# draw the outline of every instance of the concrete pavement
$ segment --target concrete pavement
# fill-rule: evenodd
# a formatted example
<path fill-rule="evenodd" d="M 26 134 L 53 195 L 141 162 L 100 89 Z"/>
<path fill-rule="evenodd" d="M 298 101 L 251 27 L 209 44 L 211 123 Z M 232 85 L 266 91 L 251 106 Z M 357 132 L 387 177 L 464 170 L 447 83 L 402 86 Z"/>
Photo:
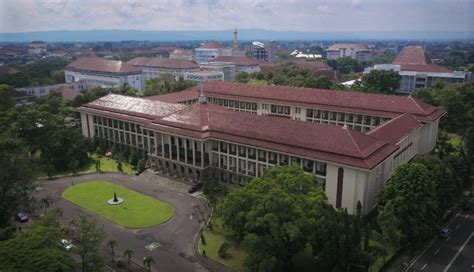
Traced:
<path fill-rule="evenodd" d="M 204 217 L 208 217 L 209 209 L 205 202 L 186 193 L 179 192 L 154 182 L 149 182 L 144 178 L 121 174 L 103 173 L 105 174 L 91 174 L 75 177 L 67 177 L 54 180 L 42 181 L 40 186 L 44 189 L 37 193 L 39 197 L 51 195 L 55 200 L 51 208 L 58 207 L 63 209 L 63 219 L 66 223 L 79 213 L 94 217 L 99 224 L 103 225 L 107 235 L 106 241 L 104 241 L 103 250 L 106 251 L 105 242 L 112 239 L 117 241 L 118 245 L 115 251 L 117 255 L 121 255 L 125 249 L 132 249 L 136 255 L 131 259 L 140 265 L 144 256 L 151 256 L 155 259 L 156 263 L 153 267 L 152 271 L 210 271 L 197 260 L 193 246 L 197 240 L 199 231 L 204 226 L 198 209 L 204 212 Z M 72 184 L 97 180 L 114 181 L 118 184 L 169 203 L 175 208 L 175 215 L 168 221 L 160 225 L 144 229 L 128 229 L 113 223 L 66 200 L 62 198 L 62 192 Z M 144 247 L 152 243 L 156 243 L 160 246 L 152 252 Z"/>

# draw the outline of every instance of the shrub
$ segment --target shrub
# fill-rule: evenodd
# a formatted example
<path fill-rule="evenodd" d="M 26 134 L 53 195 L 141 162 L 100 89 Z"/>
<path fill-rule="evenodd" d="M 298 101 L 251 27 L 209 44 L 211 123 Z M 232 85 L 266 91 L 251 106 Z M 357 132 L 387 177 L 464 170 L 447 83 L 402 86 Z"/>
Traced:
<path fill-rule="evenodd" d="M 203 245 L 206 245 L 206 242 L 204 234 L 202 232 L 201 237 L 201 241 Z"/>
<path fill-rule="evenodd" d="M 227 242 L 223 242 L 218 251 L 218 254 L 220 258 L 226 258 L 228 255 L 227 251 L 228 251 L 231 245 Z"/>
<path fill-rule="evenodd" d="M 138 162 L 136 167 L 138 172 L 142 172 L 145 168 L 145 161 L 142 159 L 141 158 Z"/>
<path fill-rule="evenodd" d="M 130 156 L 129 163 L 132 165 L 137 165 L 138 161 L 139 161 L 139 157 L 137 153 L 136 152 L 132 152 Z"/>
<path fill-rule="evenodd" d="M 115 264 L 117 268 L 124 268 L 126 265 L 125 261 L 121 258 L 120 257 L 116 259 Z"/>

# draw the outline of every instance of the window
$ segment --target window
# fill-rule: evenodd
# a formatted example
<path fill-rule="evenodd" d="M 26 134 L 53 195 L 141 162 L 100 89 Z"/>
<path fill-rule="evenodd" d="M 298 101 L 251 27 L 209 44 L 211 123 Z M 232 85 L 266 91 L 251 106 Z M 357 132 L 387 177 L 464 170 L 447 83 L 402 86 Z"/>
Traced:
<path fill-rule="evenodd" d="M 311 117 L 312 119 L 313 115 L 313 110 L 311 109 L 307 109 L 306 112 L 306 117 Z"/>

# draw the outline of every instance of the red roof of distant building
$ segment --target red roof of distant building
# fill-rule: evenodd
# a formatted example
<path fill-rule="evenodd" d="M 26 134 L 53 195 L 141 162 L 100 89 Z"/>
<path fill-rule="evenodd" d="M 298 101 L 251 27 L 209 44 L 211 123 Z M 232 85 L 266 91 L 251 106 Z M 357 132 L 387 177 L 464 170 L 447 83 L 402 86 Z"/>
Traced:
<path fill-rule="evenodd" d="M 299 61 L 295 61 L 295 63 L 298 67 L 306 69 L 315 70 L 332 70 L 332 66 L 331 68 L 326 62 L 320 61 L 315 61 L 297 60 Z"/>
<path fill-rule="evenodd" d="M 328 48 L 328 50 L 338 50 L 343 48 L 350 49 L 367 50 L 369 50 L 368 46 L 365 44 L 347 43 L 335 43 Z"/>
<path fill-rule="evenodd" d="M 225 47 L 220 44 L 214 41 L 210 41 L 206 43 L 199 47 L 199 48 L 210 49 L 220 49 Z"/>
<path fill-rule="evenodd" d="M 171 52 L 178 48 L 176 45 L 161 45 L 155 48 L 152 48 L 151 51 L 158 52 Z"/>
<path fill-rule="evenodd" d="M 86 104 L 76 109 L 80 112 L 102 115 L 141 123 L 146 127 L 153 128 L 172 133 L 178 133 L 186 136 L 204 138 L 212 138 L 230 141 L 326 161 L 335 162 L 367 169 L 371 169 L 399 148 L 394 145 L 365 134 L 338 126 L 297 121 L 288 119 L 235 112 L 209 103 L 205 104 L 183 105 L 173 104 L 117 95 L 109 95 Z"/>
<path fill-rule="evenodd" d="M 413 115 L 409 113 L 406 113 L 392 119 L 373 129 L 365 134 L 372 136 L 376 138 L 393 144 L 397 144 L 405 137 L 414 130 L 421 127 L 421 123 L 417 121 Z"/>
<path fill-rule="evenodd" d="M 232 56 L 219 56 L 215 58 L 211 61 L 222 62 L 232 62 L 236 64 L 238 66 L 248 66 L 259 65 L 260 63 L 259 61 L 252 59 L 248 57 Z"/>
<path fill-rule="evenodd" d="M 142 70 L 134 66 L 122 61 L 107 60 L 100 58 L 95 57 L 91 58 L 81 58 L 66 66 L 66 69 L 70 69 L 86 71 L 91 71 L 111 73 L 141 73 Z"/>
<path fill-rule="evenodd" d="M 263 102 L 262 101 L 285 105 L 296 105 L 304 107 L 365 114 L 372 114 L 384 116 L 392 118 L 404 113 L 412 113 L 420 121 L 431 121 L 435 120 L 445 113 L 442 110 L 436 107 L 429 105 L 410 96 L 387 95 L 346 91 L 329 90 L 323 89 L 300 88 L 281 86 L 275 86 L 251 84 L 217 81 L 208 81 L 204 83 L 204 92 L 208 97 L 212 97 Z M 199 96 L 199 87 L 193 87 L 187 90 L 170 95 L 165 96 L 168 102 L 180 102 L 195 99 Z M 161 100 L 160 96 L 147 97 L 152 100 Z"/>
<path fill-rule="evenodd" d="M 432 63 L 431 61 L 421 46 L 405 46 L 401 52 L 397 56 L 393 61 L 392 64 L 400 65 L 402 71 L 430 72 L 448 73 L 453 72 L 448 69 Z"/>
<path fill-rule="evenodd" d="M 0 67 L 0 74 L 15 74 L 19 72 L 17 69 L 11 67 L 1 66 Z"/>
<path fill-rule="evenodd" d="M 72 89 L 65 85 L 63 85 L 54 90 L 56 92 L 61 93 L 62 97 L 66 100 L 72 100 L 78 96 L 82 95 L 81 93 Z"/>
<path fill-rule="evenodd" d="M 185 69 L 197 69 L 200 67 L 197 64 L 189 61 L 177 59 L 161 58 L 155 58 L 137 57 L 127 62 L 127 63 L 135 66 L 154 67 L 166 68 Z"/>

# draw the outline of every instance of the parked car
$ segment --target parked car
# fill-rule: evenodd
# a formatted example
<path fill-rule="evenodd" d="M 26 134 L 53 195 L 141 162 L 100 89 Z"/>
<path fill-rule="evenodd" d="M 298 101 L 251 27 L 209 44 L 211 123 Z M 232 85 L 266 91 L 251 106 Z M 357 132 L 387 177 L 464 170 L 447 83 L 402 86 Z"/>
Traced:
<path fill-rule="evenodd" d="M 67 252 L 71 251 L 71 249 L 75 246 L 71 243 L 72 242 L 66 239 L 62 239 L 60 242 L 61 247 L 63 247 Z"/>
<path fill-rule="evenodd" d="M 441 228 L 439 234 L 440 237 L 447 238 L 451 235 L 452 232 L 451 229 L 447 228 Z"/>
<path fill-rule="evenodd" d="M 20 212 L 15 214 L 15 219 L 20 222 L 23 223 L 27 222 L 29 219 L 27 215 L 27 214 Z"/>
<path fill-rule="evenodd" d="M 190 194 L 195 192 L 201 189 L 203 185 L 203 183 L 198 183 L 194 184 L 189 188 L 188 193 L 190 193 Z"/>

